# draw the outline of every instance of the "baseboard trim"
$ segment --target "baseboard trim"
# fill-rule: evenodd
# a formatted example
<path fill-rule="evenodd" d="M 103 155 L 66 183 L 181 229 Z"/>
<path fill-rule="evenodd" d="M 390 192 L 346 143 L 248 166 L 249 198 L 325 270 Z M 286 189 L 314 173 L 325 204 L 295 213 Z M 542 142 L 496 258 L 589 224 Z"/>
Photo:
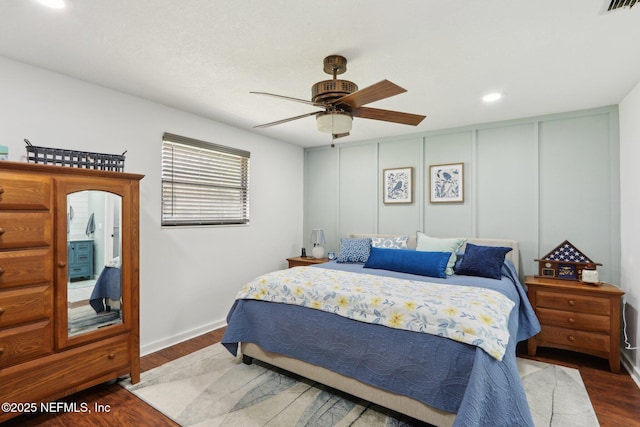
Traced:
<path fill-rule="evenodd" d="M 621 355 L 621 360 L 622 364 L 629 373 L 631 377 L 639 388 L 640 388 L 640 372 L 636 366 L 632 364 L 631 360 L 627 357 L 627 355 L 623 352 Z"/>
<path fill-rule="evenodd" d="M 226 320 L 218 320 L 220 321 L 210 323 L 181 333 L 176 335 L 170 336 L 148 344 L 141 345 L 140 352 L 142 357 L 144 356 L 185 341 L 226 326 Z"/>

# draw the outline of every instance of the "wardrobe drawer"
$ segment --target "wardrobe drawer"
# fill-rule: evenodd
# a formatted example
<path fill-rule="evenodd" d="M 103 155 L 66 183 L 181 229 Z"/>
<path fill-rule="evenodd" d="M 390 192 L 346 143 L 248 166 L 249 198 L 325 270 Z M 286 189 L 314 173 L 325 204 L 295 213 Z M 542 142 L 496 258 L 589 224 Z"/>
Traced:
<path fill-rule="evenodd" d="M 0 252 L 0 288 L 5 288 L 32 284 L 51 283 L 53 275 L 53 252 L 52 248 L 45 248 L 41 249 L 36 249 Z"/>
<path fill-rule="evenodd" d="M 51 188 L 51 179 L 46 177 L 30 176 L 23 174 L 13 174 L 10 172 L 0 173 L 0 210 L 49 210 L 51 206 L 52 189 Z"/>
<path fill-rule="evenodd" d="M 543 307 L 551 308 L 601 315 L 610 315 L 611 311 L 610 302 L 609 298 L 605 298 L 583 295 L 579 295 L 568 293 L 564 293 L 545 291 L 540 290 L 536 292 L 536 307 Z"/>
<path fill-rule="evenodd" d="M 20 213 L 8 211 L 0 211 L 0 249 L 11 248 L 21 248 L 43 246 L 50 246 L 52 242 L 52 221 L 50 212 L 38 212 Z"/>
<path fill-rule="evenodd" d="M 4 290 L 0 291 L 0 328 L 12 325 L 51 317 L 53 310 L 52 288 L 48 285 L 42 285 L 33 287 Z"/>
<path fill-rule="evenodd" d="M 537 316 L 540 322 L 544 326 L 549 325 L 581 330 L 605 333 L 609 333 L 611 329 L 611 320 L 609 316 L 592 315 L 584 313 L 556 310 L 538 307 L 536 311 Z"/>
<path fill-rule="evenodd" d="M 544 346 L 545 343 L 550 343 L 571 350 L 592 352 L 609 353 L 610 349 L 610 336 L 601 334 L 574 330 L 550 326 L 545 326 L 542 330 L 536 337 L 539 345 Z"/>
<path fill-rule="evenodd" d="M 68 390 L 70 395 L 80 386 L 98 379 L 93 384 L 110 379 L 114 379 L 124 371 L 129 366 L 128 351 L 128 334 L 66 351 L 46 356 L 21 365 L 11 367 L 0 371 L 0 400 L 4 402 L 37 402 L 54 395 L 59 395 Z"/>
<path fill-rule="evenodd" d="M 51 353 L 53 348 L 53 336 L 52 325 L 49 320 L 43 321 L 10 328 L 0 329 L 0 368 L 8 366 L 31 359 L 38 356 Z"/>

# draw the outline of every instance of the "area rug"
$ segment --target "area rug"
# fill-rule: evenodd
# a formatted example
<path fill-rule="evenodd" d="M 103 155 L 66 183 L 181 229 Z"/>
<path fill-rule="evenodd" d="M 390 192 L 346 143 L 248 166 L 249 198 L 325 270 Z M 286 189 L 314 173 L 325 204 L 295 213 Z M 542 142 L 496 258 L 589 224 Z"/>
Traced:
<path fill-rule="evenodd" d="M 87 301 L 87 304 L 79 307 L 74 308 L 69 311 L 69 326 L 68 331 L 70 336 L 97 329 L 99 327 L 107 326 L 112 324 L 121 323 L 120 316 L 120 312 L 116 310 L 112 311 L 105 311 L 97 314 Z"/>
<path fill-rule="evenodd" d="M 411 426 L 424 426 L 425 424 L 297 376 L 276 369 L 257 361 L 250 365 L 243 364 L 240 358 L 233 358 L 221 344 L 216 344 L 143 373 L 138 384 L 132 385 L 129 380 L 121 381 L 122 386 L 182 426 L 272 426 L 276 427 L 295 426 L 352 426 L 356 427 Z M 518 358 L 518 367 L 536 426 L 578 426 L 583 427 L 600 426 L 579 373 L 574 369 Z"/>

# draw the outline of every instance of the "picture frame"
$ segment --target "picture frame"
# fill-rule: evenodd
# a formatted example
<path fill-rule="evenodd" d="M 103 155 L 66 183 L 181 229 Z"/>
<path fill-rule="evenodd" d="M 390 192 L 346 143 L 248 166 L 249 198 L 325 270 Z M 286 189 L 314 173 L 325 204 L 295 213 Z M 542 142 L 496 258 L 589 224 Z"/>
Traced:
<path fill-rule="evenodd" d="M 444 164 L 430 165 L 429 178 L 430 176 L 430 203 L 464 203 L 464 163 L 450 163 Z"/>
<path fill-rule="evenodd" d="M 578 278 L 576 266 L 572 264 L 558 264 L 558 278 L 572 280 L 577 280 Z"/>
<path fill-rule="evenodd" d="M 413 203 L 413 167 L 404 167 L 400 168 L 383 169 L 383 202 L 386 204 L 408 204 Z"/>

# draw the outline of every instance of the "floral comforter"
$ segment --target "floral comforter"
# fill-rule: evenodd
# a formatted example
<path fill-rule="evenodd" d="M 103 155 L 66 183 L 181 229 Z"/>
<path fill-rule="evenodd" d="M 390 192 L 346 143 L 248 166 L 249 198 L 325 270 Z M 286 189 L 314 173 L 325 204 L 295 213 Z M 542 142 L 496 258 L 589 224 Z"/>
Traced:
<path fill-rule="evenodd" d="M 237 299 L 250 299 L 296 305 L 321 310 L 366 323 L 379 324 L 393 328 L 436 335 L 477 346 L 497 360 L 502 360 L 509 341 L 508 319 L 515 302 L 495 290 L 466 286 L 452 286 L 444 284 L 415 281 L 335 270 L 328 270 L 311 267 L 297 267 L 289 269 L 277 271 L 260 276 L 244 286 L 237 295 Z"/>

